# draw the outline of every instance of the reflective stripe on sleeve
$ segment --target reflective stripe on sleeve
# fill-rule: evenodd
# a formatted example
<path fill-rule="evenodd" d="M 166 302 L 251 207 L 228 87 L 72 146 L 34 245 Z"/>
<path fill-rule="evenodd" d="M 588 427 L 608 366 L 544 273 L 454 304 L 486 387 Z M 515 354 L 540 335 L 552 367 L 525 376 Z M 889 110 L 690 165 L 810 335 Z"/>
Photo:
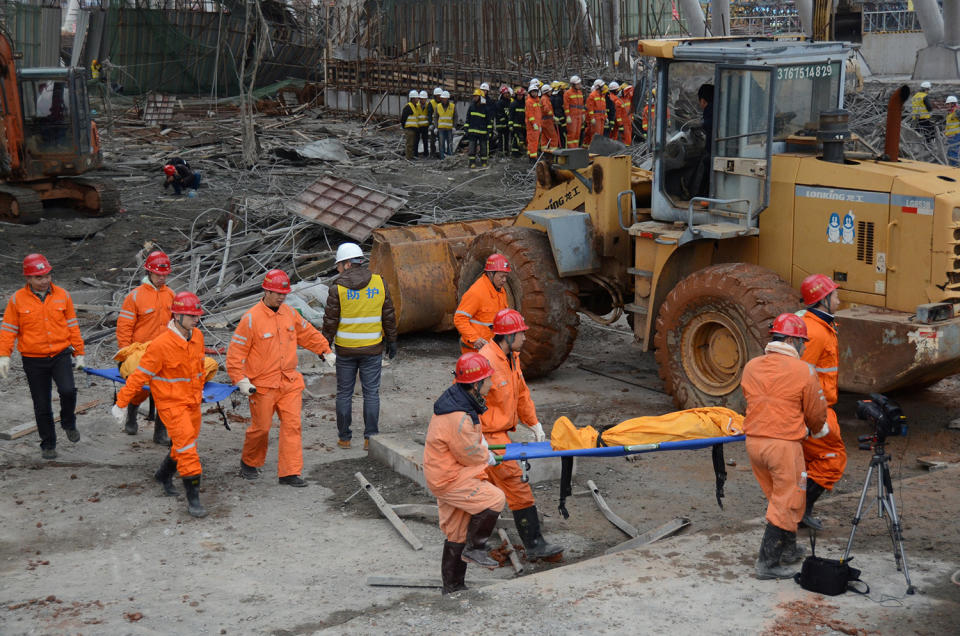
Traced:
<path fill-rule="evenodd" d="M 482 326 L 491 327 L 493 326 L 493 323 L 481 322 L 483 321 L 476 320 L 471 318 L 469 321 L 470 323 L 477 324 Z"/>
<path fill-rule="evenodd" d="M 182 453 L 196 446 L 196 440 L 195 440 L 189 444 L 188 445 L 178 449 L 177 448 L 175 452 Z"/>
<path fill-rule="evenodd" d="M 817 367 L 815 368 L 818 373 L 829 373 L 838 372 L 838 367 Z"/>

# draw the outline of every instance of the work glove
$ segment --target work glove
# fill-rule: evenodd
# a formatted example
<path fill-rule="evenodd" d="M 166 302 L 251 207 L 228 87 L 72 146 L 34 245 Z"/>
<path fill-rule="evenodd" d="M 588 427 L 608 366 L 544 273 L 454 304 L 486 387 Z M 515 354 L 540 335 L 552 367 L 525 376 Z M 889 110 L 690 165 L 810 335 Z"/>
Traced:
<path fill-rule="evenodd" d="M 488 456 L 487 463 L 489 466 L 493 466 L 497 465 L 497 457 L 492 451 L 488 451 Z"/>
<path fill-rule="evenodd" d="M 541 423 L 537 422 L 534 426 L 530 427 L 534 434 L 536 442 L 542 442 L 546 440 L 546 436 L 543 428 Z"/>
<path fill-rule="evenodd" d="M 237 386 L 239 390 L 243 395 L 248 396 L 252 395 L 256 391 L 256 387 L 251 383 L 249 379 L 245 377 L 238 382 Z"/>
<path fill-rule="evenodd" d="M 481 338 L 477 338 L 473 343 L 476 350 L 478 350 L 478 351 L 487 344 L 488 344 L 488 340 Z"/>
<path fill-rule="evenodd" d="M 815 439 L 819 439 L 825 436 L 829 433 L 829 427 L 828 422 L 824 422 L 823 426 L 818 433 L 812 433 L 811 436 Z"/>
<path fill-rule="evenodd" d="M 111 414 L 115 420 L 119 424 L 125 424 L 126 418 L 126 410 L 120 407 L 116 404 L 114 404 L 111 409 Z"/>
<path fill-rule="evenodd" d="M 76 370 L 81 370 L 85 368 L 85 355 L 79 355 L 74 357 L 73 362 L 73 368 Z"/>
<path fill-rule="evenodd" d="M 0 356 L 0 377 L 5 379 L 8 377 L 10 365 L 10 356 Z"/>
<path fill-rule="evenodd" d="M 324 361 L 329 367 L 334 368 L 336 364 L 336 354 L 331 351 L 322 355 Z"/>
<path fill-rule="evenodd" d="M 387 357 L 392 360 L 396 357 L 397 353 L 397 341 L 387 342 L 386 345 Z"/>
<path fill-rule="evenodd" d="M 540 126 L 535 124 L 533 125 L 533 129 L 534 131 L 538 131 L 540 130 Z"/>

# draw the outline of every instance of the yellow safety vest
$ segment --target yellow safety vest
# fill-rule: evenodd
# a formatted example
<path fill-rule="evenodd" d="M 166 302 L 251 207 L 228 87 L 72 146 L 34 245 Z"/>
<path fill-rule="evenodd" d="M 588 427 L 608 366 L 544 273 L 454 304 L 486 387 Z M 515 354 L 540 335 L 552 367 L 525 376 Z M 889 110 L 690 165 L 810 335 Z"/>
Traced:
<path fill-rule="evenodd" d="M 367 286 L 360 290 L 349 289 L 342 285 L 337 286 L 340 303 L 340 319 L 334 341 L 337 346 L 349 348 L 367 347 L 380 343 L 383 338 L 381 319 L 382 309 L 385 297 L 385 289 L 383 281 L 379 275 L 373 274 Z"/>
<path fill-rule="evenodd" d="M 420 109 L 419 105 L 412 102 L 408 102 L 407 106 L 410 106 L 412 113 L 407 119 L 404 128 L 415 128 L 419 127 Z"/>
<path fill-rule="evenodd" d="M 912 113 L 912 117 L 915 119 L 929 119 L 931 116 L 924 103 L 924 98 L 929 94 L 925 92 L 921 91 L 914 94 L 911 101 Z"/>
<path fill-rule="evenodd" d="M 428 111 L 427 113 L 428 104 L 424 103 L 420 104 L 417 112 L 418 114 L 418 127 L 424 127 L 428 126 Z"/>
<path fill-rule="evenodd" d="M 445 107 L 442 103 L 438 103 L 437 108 L 438 117 L 437 126 L 438 129 L 453 129 L 455 103 L 449 102 Z"/>
<path fill-rule="evenodd" d="M 947 114 L 945 122 L 945 134 L 948 138 L 954 136 L 960 133 L 960 115 L 959 117 L 956 110 Z"/>

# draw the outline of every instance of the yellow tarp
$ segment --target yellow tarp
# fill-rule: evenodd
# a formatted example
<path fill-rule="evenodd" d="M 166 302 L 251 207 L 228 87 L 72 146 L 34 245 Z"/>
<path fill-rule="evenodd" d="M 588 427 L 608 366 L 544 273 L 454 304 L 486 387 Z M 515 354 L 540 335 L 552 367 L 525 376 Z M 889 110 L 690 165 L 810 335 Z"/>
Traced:
<path fill-rule="evenodd" d="M 601 437 L 605 446 L 617 446 L 740 435 L 743 434 L 743 416 L 729 409 L 721 407 L 704 407 L 669 413 L 658 416 L 648 416 L 629 419 L 604 431 Z M 551 435 L 551 445 L 554 450 L 571 450 L 597 447 L 597 431 L 591 426 L 577 429 L 567 417 L 560 417 L 554 423 Z"/>
<path fill-rule="evenodd" d="M 118 351 L 113 358 L 116 361 L 121 362 L 120 371 L 120 375 L 125 379 L 129 377 L 136 369 L 150 341 L 143 343 L 134 343 Z M 219 369 L 219 365 L 216 360 L 210 357 L 204 357 L 205 378 L 205 382 L 211 381 Z"/>

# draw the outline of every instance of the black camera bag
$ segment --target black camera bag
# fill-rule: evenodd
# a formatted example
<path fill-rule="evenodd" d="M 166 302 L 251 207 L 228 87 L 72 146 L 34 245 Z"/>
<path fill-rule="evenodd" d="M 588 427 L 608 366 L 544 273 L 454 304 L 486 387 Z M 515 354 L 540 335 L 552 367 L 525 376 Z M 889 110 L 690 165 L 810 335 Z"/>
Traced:
<path fill-rule="evenodd" d="M 843 562 L 839 560 L 822 558 L 815 555 L 815 534 L 811 531 L 811 547 L 813 554 L 805 558 L 802 564 L 801 571 L 794 576 L 794 581 L 806 590 L 830 596 L 834 596 L 842 594 L 849 590 L 861 594 L 869 594 L 869 586 L 859 578 L 862 571 L 851 567 L 848 562 Z M 862 583 L 867 589 L 862 591 L 850 585 L 854 582 Z"/>

